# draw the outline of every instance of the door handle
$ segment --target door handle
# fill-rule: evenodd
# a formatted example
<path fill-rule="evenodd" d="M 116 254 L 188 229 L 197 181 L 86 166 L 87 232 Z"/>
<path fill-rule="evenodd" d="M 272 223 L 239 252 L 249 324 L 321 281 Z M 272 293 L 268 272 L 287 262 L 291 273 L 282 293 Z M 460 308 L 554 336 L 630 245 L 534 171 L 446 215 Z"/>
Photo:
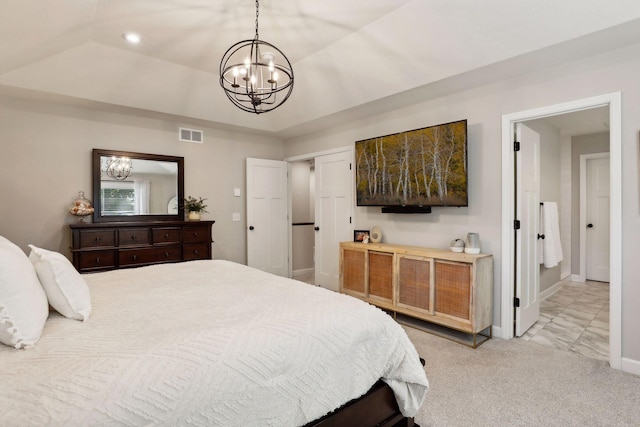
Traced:
<path fill-rule="evenodd" d="M 249 230 L 254 230 L 254 226 L 249 226 Z"/>
<path fill-rule="evenodd" d="M 589 223 L 587 226 L 587 228 L 593 228 L 593 224 Z"/>
<path fill-rule="evenodd" d="M 321 229 L 317 226 L 315 227 L 314 228 L 315 231 L 319 231 Z"/>

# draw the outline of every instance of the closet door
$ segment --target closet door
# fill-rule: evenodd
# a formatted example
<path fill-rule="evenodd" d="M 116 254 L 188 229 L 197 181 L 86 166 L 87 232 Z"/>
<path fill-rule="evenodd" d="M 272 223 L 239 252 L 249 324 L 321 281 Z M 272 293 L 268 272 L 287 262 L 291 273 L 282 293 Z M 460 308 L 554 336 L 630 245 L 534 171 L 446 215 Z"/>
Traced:
<path fill-rule="evenodd" d="M 247 158 L 247 189 L 246 194 L 247 216 L 247 264 L 252 267 L 281 276 L 287 277 L 289 273 L 288 256 L 288 200 L 287 163 L 283 161 Z"/>
<path fill-rule="evenodd" d="M 339 291 L 339 242 L 353 239 L 353 227 L 351 221 L 353 205 L 353 172 L 350 167 L 352 156 L 352 150 L 315 157 L 315 192 L 316 196 L 315 207 L 315 284 L 334 291 Z"/>

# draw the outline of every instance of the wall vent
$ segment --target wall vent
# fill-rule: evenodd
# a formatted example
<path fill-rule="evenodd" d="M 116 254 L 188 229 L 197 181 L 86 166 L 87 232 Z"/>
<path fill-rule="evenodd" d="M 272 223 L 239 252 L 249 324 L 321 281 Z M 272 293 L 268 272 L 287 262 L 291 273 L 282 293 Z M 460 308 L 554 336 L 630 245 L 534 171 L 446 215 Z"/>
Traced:
<path fill-rule="evenodd" d="M 198 143 L 203 143 L 203 131 L 199 130 L 184 128 L 180 127 L 179 130 L 179 141 Z"/>

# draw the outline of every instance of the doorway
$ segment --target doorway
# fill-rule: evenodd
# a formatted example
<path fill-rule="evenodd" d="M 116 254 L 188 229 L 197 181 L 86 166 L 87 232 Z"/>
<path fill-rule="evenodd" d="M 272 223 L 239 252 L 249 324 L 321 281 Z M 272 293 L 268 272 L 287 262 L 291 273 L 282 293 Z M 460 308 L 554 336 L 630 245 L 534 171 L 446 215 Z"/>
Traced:
<path fill-rule="evenodd" d="M 290 258 L 295 262 L 302 254 L 293 253 L 302 245 L 307 250 L 312 247 L 312 262 L 307 256 L 307 265 L 301 268 L 296 264 L 298 270 L 294 273 L 293 268 L 289 276 L 334 291 L 339 291 L 339 242 L 351 239 L 353 231 L 352 219 L 353 215 L 354 176 L 352 171 L 353 147 L 336 149 L 284 159 L 293 167 L 302 169 L 300 176 L 307 174 L 310 178 L 301 180 L 297 197 L 291 192 L 297 185 L 292 181 L 296 177 L 295 173 L 290 174 L 290 201 L 291 235 L 298 234 L 306 236 L 297 243 L 292 239 L 290 243 Z M 303 212 L 302 219 L 313 217 L 313 221 L 303 221 L 296 212 Z M 294 212 L 293 203 L 302 207 Z"/>
<path fill-rule="evenodd" d="M 315 238 L 314 234 L 315 214 L 315 163 L 314 159 L 290 162 L 290 190 L 292 226 L 291 230 L 292 240 L 292 278 L 310 284 L 315 284 Z"/>
<path fill-rule="evenodd" d="M 610 266 L 611 270 L 609 292 L 610 309 L 609 362 L 612 368 L 620 369 L 621 361 L 621 185 L 621 97 L 619 92 L 606 95 L 505 115 L 502 120 L 503 153 L 502 157 L 503 173 L 502 191 L 503 195 L 502 214 L 502 264 L 501 317 L 500 328 L 493 333 L 507 339 L 514 338 L 515 288 L 515 280 L 518 272 L 516 255 L 516 249 L 520 243 L 519 230 L 515 230 L 516 211 L 515 186 L 514 132 L 517 124 L 522 122 L 600 107 L 609 107 L 611 169 L 610 174 L 610 198 L 609 202 L 610 226 L 609 240 L 610 244 Z"/>

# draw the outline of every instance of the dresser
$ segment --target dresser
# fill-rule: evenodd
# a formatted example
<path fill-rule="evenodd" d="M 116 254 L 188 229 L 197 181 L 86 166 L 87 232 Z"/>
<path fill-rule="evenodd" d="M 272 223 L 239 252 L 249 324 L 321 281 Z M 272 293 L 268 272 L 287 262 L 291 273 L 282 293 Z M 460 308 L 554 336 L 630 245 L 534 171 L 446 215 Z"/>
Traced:
<path fill-rule="evenodd" d="M 152 222 L 139 221 L 135 222 L 83 223 L 69 224 L 72 234 L 72 259 L 74 267 L 81 273 L 116 269 L 172 262 L 179 262 L 212 258 L 212 242 L 211 232 L 214 221 L 162 221 Z"/>
<path fill-rule="evenodd" d="M 491 335 L 493 290 L 493 260 L 490 254 L 478 254 L 454 253 L 448 250 L 378 243 L 342 242 L 340 246 L 340 292 L 359 298 L 392 313 L 396 319 L 409 325 L 419 327 L 420 323 L 412 320 L 424 321 L 458 331 L 468 335 L 448 334 L 458 341 L 474 347 L 485 341 L 488 335 L 479 334 L 487 329 Z"/>

